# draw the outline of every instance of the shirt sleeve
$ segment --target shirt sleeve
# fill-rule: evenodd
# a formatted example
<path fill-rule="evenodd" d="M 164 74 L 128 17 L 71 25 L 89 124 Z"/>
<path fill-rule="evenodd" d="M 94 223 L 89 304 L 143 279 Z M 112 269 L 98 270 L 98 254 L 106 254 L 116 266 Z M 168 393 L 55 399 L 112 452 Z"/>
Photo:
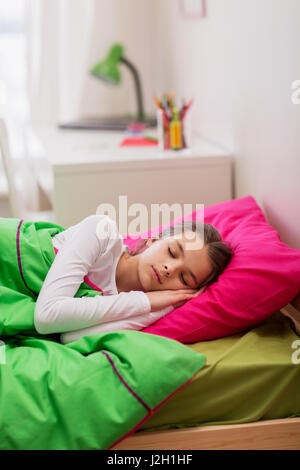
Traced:
<path fill-rule="evenodd" d="M 61 343 L 66 344 L 87 335 L 96 334 L 124 329 L 128 330 L 140 330 L 150 325 L 170 312 L 175 309 L 173 306 L 168 306 L 158 311 L 152 312 L 148 314 L 139 315 L 131 317 L 127 319 L 123 320 L 110 321 L 87 328 L 75 331 L 66 332 L 60 335 L 60 339 Z"/>
<path fill-rule="evenodd" d="M 151 312 L 151 304 L 146 294 L 142 291 L 121 292 L 120 294 L 114 295 L 74 298 L 75 295 L 88 272 L 99 256 L 112 247 L 115 242 L 120 243 L 116 223 L 107 216 L 98 214 L 87 217 L 79 224 L 69 240 L 65 242 L 58 252 L 48 272 L 36 302 L 34 314 L 34 322 L 36 330 L 41 334 L 60 333 L 89 327 L 104 322 L 113 321 Z"/>

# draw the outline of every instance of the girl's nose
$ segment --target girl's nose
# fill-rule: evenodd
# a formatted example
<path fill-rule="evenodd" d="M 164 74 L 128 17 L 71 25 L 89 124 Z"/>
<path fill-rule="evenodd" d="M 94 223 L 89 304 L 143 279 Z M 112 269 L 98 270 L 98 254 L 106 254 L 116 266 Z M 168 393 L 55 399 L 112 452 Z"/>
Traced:
<path fill-rule="evenodd" d="M 168 265 L 163 265 L 163 268 L 167 277 L 169 277 L 182 268 L 180 264 L 180 260 L 179 259 L 177 264 L 175 259 L 175 262 Z"/>
<path fill-rule="evenodd" d="M 168 269 L 168 268 L 165 264 L 164 266 L 164 270 L 166 271 L 166 275 L 169 276 L 170 276 L 170 269 Z"/>

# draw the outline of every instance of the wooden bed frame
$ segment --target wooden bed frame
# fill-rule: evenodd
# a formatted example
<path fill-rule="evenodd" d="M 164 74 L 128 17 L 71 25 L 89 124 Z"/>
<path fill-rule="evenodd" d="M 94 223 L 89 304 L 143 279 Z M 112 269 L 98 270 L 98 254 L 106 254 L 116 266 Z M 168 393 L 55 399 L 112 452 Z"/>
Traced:
<path fill-rule="evenodd" d="M 268 420 L 243 424 L 225 425 L 201 426 L 153 432 L 140 431 L 128 437 L 111 449 L 114 450 L 229 450 L 300 450 L 300 417 L 291 418 Z M 280 311 L 288 316 L 293 320 L 298 332 L 300 332 L 300 291 L 293 301 Z"/>
<path fill-rule="evenodd" d="M 207 426 L 152 432 L 138 432 L 120 442 L 120 443 L 111 449 L 114 450 L 224 450 L 300 450 L 300 418 L 288 418 L 284 419 L 276 419 L 244 424 Z"/>

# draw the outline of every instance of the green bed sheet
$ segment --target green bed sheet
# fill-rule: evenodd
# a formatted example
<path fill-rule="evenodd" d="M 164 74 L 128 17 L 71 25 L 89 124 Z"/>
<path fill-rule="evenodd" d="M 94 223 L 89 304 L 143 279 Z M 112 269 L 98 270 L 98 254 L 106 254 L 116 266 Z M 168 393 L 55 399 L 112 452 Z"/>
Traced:
<path fill-rule="evenodd" d="M 215 340 L 201 342 L 188 345 L 193 350 L 206 355 L 206 366 L 201 370 L 189 385 L 173 397 L 137 431 L 151 431 L 207 425 L 217 425 L 236 424 L 266 420 L 296 417 L 300 416 L 300 338 L 294 330 L 292 322 L 280 312 L 276 312 L 273 316 L 251 329 L 242 333 Z"/>

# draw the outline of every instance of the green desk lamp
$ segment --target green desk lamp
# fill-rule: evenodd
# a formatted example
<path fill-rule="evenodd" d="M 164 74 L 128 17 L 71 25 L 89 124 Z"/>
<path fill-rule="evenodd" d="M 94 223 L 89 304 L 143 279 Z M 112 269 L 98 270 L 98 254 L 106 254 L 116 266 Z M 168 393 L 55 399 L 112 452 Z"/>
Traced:
<path fill-rule="evenodd" d="M 101 129 L 116 130 L 125 130 L 129 125 L 138 123 L 143 124 L 147 127 L 154 127 L 156 124 L 156 117 L 146 117 L 144 113 L 141 84 L 138 72 L 136 68 L 123 54 L 124 49 L 121 44 L 114 44 L 111 48 L 106 58 L 93 66 L 90 72 L 93 76 L 105 82 L 116 86 L 121 83 L 120 64 L 127 66 L 133 75 L 134 81 L 137 104 L 137 113 L 135 116 L 129 115 L 114 117 L 115 116 L 100 118 L 88 119 L 70 123 L 60 124 L 60 127 L 67 128 Z"/>

